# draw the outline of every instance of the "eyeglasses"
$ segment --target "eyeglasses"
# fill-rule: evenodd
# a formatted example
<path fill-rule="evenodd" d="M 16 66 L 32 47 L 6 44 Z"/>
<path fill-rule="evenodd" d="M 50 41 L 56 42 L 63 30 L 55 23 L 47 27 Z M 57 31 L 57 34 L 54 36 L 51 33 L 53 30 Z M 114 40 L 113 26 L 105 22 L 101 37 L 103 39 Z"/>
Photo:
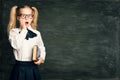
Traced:
<path fill-rule="evenodd" d="M 19 14 L 21 15 L 17 15 L 19 16 L 23 19 L 28 18 L 30 19 L 33 18 L 33 14 Z"/>

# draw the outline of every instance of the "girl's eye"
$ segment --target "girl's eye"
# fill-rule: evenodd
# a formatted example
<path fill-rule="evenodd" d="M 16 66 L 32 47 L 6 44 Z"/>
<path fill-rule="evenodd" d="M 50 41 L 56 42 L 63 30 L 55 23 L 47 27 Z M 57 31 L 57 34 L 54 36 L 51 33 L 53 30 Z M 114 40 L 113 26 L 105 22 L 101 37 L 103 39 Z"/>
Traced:
<path fill-rule="evenodd" d="M 24 18 L 22 19 L 27 18 L 31 18 L 29 19 L 33 18 L 33 15 L 31 14 L 21 14 L 21 16 L 20 14 L 21 18 Z"/>
<path fill-rule="evenodd" d="M 27 16 L 24 14 L 22 14 L 21 17 L 24 18 Z"/>

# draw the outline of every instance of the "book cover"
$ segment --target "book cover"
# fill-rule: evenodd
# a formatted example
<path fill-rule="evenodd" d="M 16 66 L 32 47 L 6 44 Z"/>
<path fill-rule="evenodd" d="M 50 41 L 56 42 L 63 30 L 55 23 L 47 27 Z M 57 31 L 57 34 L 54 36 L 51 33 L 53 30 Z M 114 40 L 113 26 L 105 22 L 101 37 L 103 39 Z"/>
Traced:
<path fill-rule="evenodd" d="M 34 45 L 33 48 L 32 55 L 32 59 L 33 61 L 37 61 L 40 56 L 40 51 L 37 45 Z"/>

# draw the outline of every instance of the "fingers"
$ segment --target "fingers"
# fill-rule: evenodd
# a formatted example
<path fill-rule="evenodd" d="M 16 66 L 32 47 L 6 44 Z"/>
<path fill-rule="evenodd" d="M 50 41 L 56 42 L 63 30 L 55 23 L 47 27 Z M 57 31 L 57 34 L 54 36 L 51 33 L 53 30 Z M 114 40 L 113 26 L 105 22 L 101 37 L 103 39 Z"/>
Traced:
<path fill-rule="evenodd" d="M 33 62 L 38 65 L 40 65 L 43 61 L 43 59 L 41 58 L 39 58 L 38 61 Z"/>
<path fill-rule="evenodd" d="M 25 29 L 27 28 L 26 23 L 24 21 L 20 20 L 20 26 Z"/>
<path fill-rule="evenodd" d="M 41 63 L 39 59 L 38 61 L 33 62 L 37 65 L 40 65 Z"/>

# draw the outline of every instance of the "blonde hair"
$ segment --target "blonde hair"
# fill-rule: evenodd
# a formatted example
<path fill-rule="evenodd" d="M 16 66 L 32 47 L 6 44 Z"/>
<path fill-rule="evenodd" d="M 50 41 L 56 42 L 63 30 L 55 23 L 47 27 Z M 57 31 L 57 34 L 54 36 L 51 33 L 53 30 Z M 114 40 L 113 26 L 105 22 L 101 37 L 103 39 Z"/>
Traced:
<path fill-rule="evenodd" d="M 16 24 L 16 19 L 18 18 L 16 18 L 19 14 L 20 13 L 20 9 L 23 8 L 27 7 L 31 9 L 33 13 L 33 20 L 31 24 L 31 26 L 33 29 L 37 29 L 38 13 L 38 11 L 36 7 L 31 7 L 26 5 L 24 6 L 13 6 L 11 9 L 10 13 L 10 17 L 7 29 L 8 34 L 10 30 L 17 27 Z"/>

